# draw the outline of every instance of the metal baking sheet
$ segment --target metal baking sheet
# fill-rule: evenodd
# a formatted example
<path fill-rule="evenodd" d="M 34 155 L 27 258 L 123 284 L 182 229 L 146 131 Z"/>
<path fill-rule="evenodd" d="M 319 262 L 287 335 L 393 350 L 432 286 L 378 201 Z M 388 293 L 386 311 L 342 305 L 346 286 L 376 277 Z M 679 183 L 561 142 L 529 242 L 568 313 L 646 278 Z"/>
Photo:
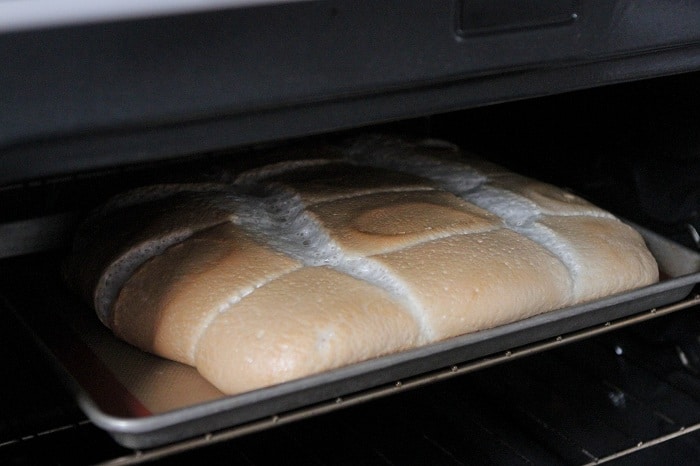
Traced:
<path fill-rule="evenodd" d="M 533 346 L 542 349 L 593 333 L 597 330 L 635 321 L 634 316 L 641 314 L 648 319 L 661 305 L 668 311 L 697 304 L 698 298 L 687 299 L 700 280 L 700 254 L 639 227 L 660 266 L 662 277 L 659 283 L 585 304 L 557 310 L 507 325 L 454 338 L 415 349 L 382 357 L 278 385 L 233 396 L 226 396 L 208 383 L 193 368 L 144 353 L 116 339 L 98 321 L 95 315 L 62 287 L 55 267 L 46 267 L 52 261 L 41 256 L 14 260 L 0 285 L 9 305 L 15 310 L 39 345 L 45 349 L 88 417 L 126 448 L 147 449 L 192 439 L 210 439 L 224 432 L 243 433 L 273 426 L 277 423 L 323 412 L 374 397 L 390 394 L 392 390 L 418 383 L 426 383 L 528 352 Z"/>

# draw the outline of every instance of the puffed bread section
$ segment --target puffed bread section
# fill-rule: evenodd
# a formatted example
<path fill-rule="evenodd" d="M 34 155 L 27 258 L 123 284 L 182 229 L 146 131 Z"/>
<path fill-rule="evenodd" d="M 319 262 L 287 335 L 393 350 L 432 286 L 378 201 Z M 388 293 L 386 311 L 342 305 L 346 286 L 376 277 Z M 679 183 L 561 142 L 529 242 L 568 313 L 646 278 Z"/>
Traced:
<path fill-rule="evenodd" d="M 414 347 L 419 339 L 419 328 L 415 321 L 395 297 L 370 284 L 326 267 L 306 267 L 282 276 L 257 289 L 228 310 L 217 315 L 200 338 L 196 353 L 196 365 L 199 371 L 221 390 L 227 393 L 237 393 L 278 383 L 336 368 L 352 363 Z"/>
<path fill-rule="evenodd" d="M 541 217 L 538 223 L 555 234 L 560 245 L 565 245 L 571 266 L 571 274 L 574 280 L 574 301 L 579 303 L 614 294 L 658 281 L 658 269 L 655 259 L 647 249 L 643 239 L 637 231 L 617 219 L 585 216 L 553 216 L 547 215 Z"/>
<path fill-rule="evenodd" d="M 229 187 L 207 184 L 202 186 L 192 185 L 159 186 L 125 193 L 116 197 L 84 223 L 76 234 L 74 250 L 66 262 L 64 271 L 67 281 L 80 293 L 87 302 L 92 302 L 100 319 L 109 326 L 112 305 L 123 283 L 141 263 L 202 229 L 228 221 L 237 203 L 230 202 L 222 192 Z"/>
<path fill-rule="evenodd" d="M 307 210 L 314 215 L 321 225 L 340 246 L 346 255 L 363 257 L 391 251 L 450 235 L 482 232 L 500 228 L 502 223 L 498 217 L 468 203 L 447 192 L 439 190 L 385 192 L 346 198 L 307 206 Z"/>
<path fill-rule="evenodd" d="M 276 163 L 273 167 L 250 170 L 240 175 L 238 179 L 247 183 L 253 180 L 258 183 L 283 185 L 296 193 L 304 204 L 308 205 L 381 192 L 393 192 L 427 190 L 434 189 L 429 180 L 417 176 L 380 168 L 354 165 L 341 160 L 318 159 L 303 165 L 297 161 Z"/>
<path fill-rule="evenodd" d="M 426 157 L 422 144 L 381 138 L 370 138 L 358 141 L 349 151 L 361 163 L 374 164 L 395 169 L 410 174 L 421 174 L 438 186 L 502 219 L 506 227 L 545 248 L 564 265 L 572 281 L 570 304 L 583 302 L 657 282 L 659 277 L 656 262 L 639 233 L 606 211 L 583 199 L 560 188 L 512 172 L 488 161 L 463 159 L 461 163 L 446 159 Z"/>
<path fill-rule="evenodd" d="M 111 327 L 116 335 L 144 350 L 195 366 L 195 348 L 201 335 L 218 314 L 225 312 L 258 288 L 278 277 L 301 267 L 300 263 L 260 243 L 232 224 L 228 223 L 201 232 L 173 246 L 143 264 L 124 285 L 114 306 Z"/>
<path fill-rule="evenodd" d="M 507 229 L 456 235 L 435 240 L 372 258 L 380 263 L 392 274 L 405 282 L 425 314 L 430 342 L 519 320 L 547 310 L 565 306 L 572 301 L 572 282 L 568 269 L 547 250 L 526 238 Z"/>
<path fill-rule="evenodd" d="M 514 193 L 531 202 L 535 208 L 537 213 L 559 216 L 583 215 L 597 217 L 614 218 L 613 215 L 580 197 L 561 188 L 523 176 L 511 173 L 502 168 L 500 172 L 496 172 L 492 174 L 488 184 L 493 187 Z"/>
<path fill-rule="evenodd" d="M 565 264 L 573 280 L 572 294 L 574 303 L 580 303 L 627 290 L 634 287 L 658 281 L 658 268 L 655 260 L 638 232 L 615 217 L 610 213 L 573 194 L 549 184 L 503 170 L 491 169 L 489 183 L 483 188 L 501 193 L 503 198 L 516 198 L 521 205 L 517 214 L 509 214 L 496 208 L 513 230 L 546 247 Z M 480 203 L 475 194 L 467 198 Z"/>

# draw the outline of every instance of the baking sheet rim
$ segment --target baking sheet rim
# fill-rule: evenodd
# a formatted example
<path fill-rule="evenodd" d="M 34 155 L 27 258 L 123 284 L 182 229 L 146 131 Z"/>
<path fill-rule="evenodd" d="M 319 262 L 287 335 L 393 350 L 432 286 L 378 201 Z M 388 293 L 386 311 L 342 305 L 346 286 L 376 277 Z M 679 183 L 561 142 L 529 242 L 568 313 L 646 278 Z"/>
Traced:
<path fill-rule="evenodd" d="M 281 384 L 252 391 L 145 417 L 124 418 L 106 414 L 93 402 L 89 394 L 79 387 L 79 401 L 88 416 L 97 426 L 112 432 L 139 434 L 176 426 L 210 415 L 219 414 L 226 411 L 233 416 L 236 409 L 319 387 L 379 371 L 425 358 L 436 357 L 449 351 L 466 348 L 487 340 L 502 339 L 516 332 L 526 329 L 543 328 L 554 323 L 562 323 L 597 310 L 601 310 L 625 304 L 630 304 L 648 297 L 659 297 L 666 293 L 676 292 L 668 303 L 682 299 L 690 293 L 694 284 L 700 282 L 700 272 L 698 272 L 620 294 L 578 305 L 548 312 L 502 326 L 463 335 L 417 348 L 376 358 Z M 486 356 L 492 353 L 476 354 L 462 362 Z M 555 338 L 562 332 L 552 332 L 542 339 Z M 573 332 L 586 326 L 569 327 L 566 332 Z M 375 385 L 391 382 L 394 378 L 389 377 Z M 502 350 L 506 350 L 524 343 L 516 345 L 503 345 Z M 624 315 L 646 310 L 645 306 Z M 600 318 L 597 323 L 601 324 L 611 319 Z M 276 412 L 269 412 L 259 417 L 271 416 Z M 290 411 L 301 406 L 289 406 Z M 248 422 L 253 419 L 244 419 L 240 423 Z M 325 400 L 318 399 L 308 405 Z M 372 388 L 368 384 L 364 389 Z M 422 372 L 416 371 L 415 376 Z"/>

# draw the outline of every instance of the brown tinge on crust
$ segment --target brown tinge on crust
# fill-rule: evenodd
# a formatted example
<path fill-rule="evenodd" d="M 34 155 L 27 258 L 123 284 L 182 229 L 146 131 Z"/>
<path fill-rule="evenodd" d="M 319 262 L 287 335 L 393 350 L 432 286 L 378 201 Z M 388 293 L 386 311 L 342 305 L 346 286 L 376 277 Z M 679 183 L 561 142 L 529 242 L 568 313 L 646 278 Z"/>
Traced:
<path fill-rule="evenodd" d="M 308 210 L 316 216 L 319 222 L 333 237 L 348 255 L 366 256 L 387 252 L 431 240 L 457 234 L 473 233 L 493 230 L 501 226 L 501 220 L 495 216 L 444 191 L 427 190 L 423 191 L 387 192 L 348 198 L 309 206 Z"/>
<path fill-rule="evenodd" d="M 170 187 L 148 190 L 115 201 L 82 230 L 66 278 L 94 304 L 102 321 L 123 339 L 147 351 L 194 366 L 223 392 L 238 393 L 279 383 L 435 341 L 516 321 L 533 315 L 653 283 L 658 279 L 658 269 L 640 234 L 605 211 L 559 188 L 514 174 L 484 161 L 471 167 L 460 163 L 453 146 L 399 143 L 374 138 L 351 145 L 345 161 L 340 149 L 325 157 L 279 162 L 242 173 L 232 185 Z M 449 159 L 434 159 L 425 154 L 449 150 Z"/>

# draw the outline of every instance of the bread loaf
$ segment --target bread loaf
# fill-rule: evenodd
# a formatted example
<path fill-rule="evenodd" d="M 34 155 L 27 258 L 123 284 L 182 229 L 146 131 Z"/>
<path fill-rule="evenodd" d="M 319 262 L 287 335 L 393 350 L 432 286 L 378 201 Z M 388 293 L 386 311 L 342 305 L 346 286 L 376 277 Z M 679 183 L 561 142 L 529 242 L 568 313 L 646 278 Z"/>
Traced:
<path fill-rule="evenodd" d="M 414 142 L 377 136 L 360 138 L 331 149 L 241 172 L 231 183 L 153 187 L 118 196 L 88 219 L 76 238 L 74 251 L 67 260 L 66 279 L 94 306 L 101 321 L 121 338 L 146 351 L 195 366 L 214 386 L 233 395 L 467 333 L 494 327 L 545 312 L 651 284 L 659 279 L 656 263 L 639 234 L 611 214 L 570 193 L 479 160 L 469 161 L 455 146 L 439 141 Z"/>

